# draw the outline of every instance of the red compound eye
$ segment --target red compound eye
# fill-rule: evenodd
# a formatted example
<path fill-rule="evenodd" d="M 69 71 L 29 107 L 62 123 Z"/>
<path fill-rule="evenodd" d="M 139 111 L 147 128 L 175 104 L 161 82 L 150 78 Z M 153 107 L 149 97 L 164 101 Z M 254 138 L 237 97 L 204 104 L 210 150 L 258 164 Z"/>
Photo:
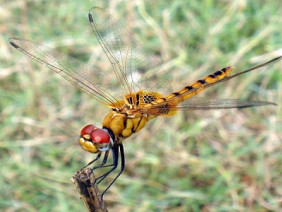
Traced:
<path fill-rule="evenodd" d="M 93 131 L 92 131 L 90 135 L 91 139 L 93 143 L 109 143 L 110 141 L 110 137 L 107 131 L 103 129 L 97 129 Z"/>
<path fill-rule="evenodd" d="M 91 124 L 90 124 L 86 126 L 81 130 L 81 135 L 84 135 L 89 134 L 94 130 L 95 126 Z"/>

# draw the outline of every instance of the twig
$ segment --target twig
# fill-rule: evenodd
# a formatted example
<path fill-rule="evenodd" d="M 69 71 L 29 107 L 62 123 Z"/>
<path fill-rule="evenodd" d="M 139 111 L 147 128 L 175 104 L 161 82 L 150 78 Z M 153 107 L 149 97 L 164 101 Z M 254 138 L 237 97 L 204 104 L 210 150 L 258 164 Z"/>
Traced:
<path fill-rule="evenodd" d="M 72 179 L 73 183 L 75 183 L 81 196 L 81 198 L 89 212 L 108 212 L 103 201 L 102 199 L 101 201 L 101 195 L 99 191 L 98 186 L 94 184 L 95 180 L 95 177 L 92 170 L 88 168 L 80 171 L 76 172 Z"/>

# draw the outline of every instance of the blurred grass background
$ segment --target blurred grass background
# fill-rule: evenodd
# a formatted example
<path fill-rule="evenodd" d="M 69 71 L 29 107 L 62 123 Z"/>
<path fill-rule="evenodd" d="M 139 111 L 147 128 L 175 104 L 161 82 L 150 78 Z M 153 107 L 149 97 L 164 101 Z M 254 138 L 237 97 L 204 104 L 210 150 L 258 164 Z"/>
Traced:
<path fill-rule="evenodd" d="M 88 123 L 100 123 L 107 112 L 105 108 L 50 71 L 34 62 L 10 46 L 7 38 L 14 36 L 45 43 L 50 47 L 59 48 L 65 53 L 84 59 L 84 55 L 90 54 L 96 51 L 102 53 L 89 26 L 87 17 L 88 11 L 92 6 L 100 6 L 111 12 L 115 17 L 125 19 L 129 29 L 134 27 L 138 29 L 138 37 L 143 41 L 143 45 L 160 53 L 164 59 L 170 61 L 166 67 L 183 80 L 178 84 L 182 87 L 208 74 L 228 65 L 235 66 L 238 71 L 282 54 L 282 4 L 277 0 L 261 1 L 242 0 L 234 1 L 193 0 L 189 1 L 174 0 L 166 1 L 128 1 L 125 5 L 119 1 L 43 1 L 0 0 L 0 7 L 0 155 L 0 211 L 85 211 L 84 207 L 70 179 L 74 172 L 93 159 L 94 155 L 85 152 L 78 146 L 77 139 L 81 128 Z M 105 201 L 110 211 L 281 211 L 282 199 L 282 158 L 281 149 L 282 127 L 281 120 L 282 78 L 281 73 L 282 61 L 261 71 L 256 71 L 205 91 L 206 96 L 224 98 L 257 99 L 276 102 L 278 107 L 270 106 L 240 110 L 185 112 L 171 118 L 160 118 L 156 120 L 135 136 L 124 142 L 126 154 L 126 170 L 105 196 Z M 121 15 L 119 8 L 127 10 L 127 16 Z M 104 61 L 106 67 L 109 61 Z"/>

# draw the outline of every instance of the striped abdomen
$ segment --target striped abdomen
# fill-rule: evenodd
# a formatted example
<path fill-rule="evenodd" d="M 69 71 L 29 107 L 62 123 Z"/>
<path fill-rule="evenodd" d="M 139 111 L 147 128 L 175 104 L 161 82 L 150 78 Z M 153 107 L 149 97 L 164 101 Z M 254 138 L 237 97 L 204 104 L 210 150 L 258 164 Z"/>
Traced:
<path fill-rule="evenodd" d="M 207 76 L 189 85 L 177 92 L 175 92 L 164 98 L 167 100 L 169 100 L 177 96 L 179 96 L 180 101 L 178 103 L 182 102 L 191 97 L 204 90 L 206 85 L 209 84 L 213 83 L 224 78 L 228 76 L 228 75 L 232 70 L 232 68 L 230 67 L 226 67 Z M 200 88 L 203 87 L 202 89 Z"/>
<path fill-rule="evenodd" d="M 170 110 L 171 107 L 176 106 L 182 102 L 202 91 L 210 84 L 212 84 L 228 76 L 232 70 L 233 69 L 229 66 L 213 73 L 185 87 L 177 92 L 175 92 L 165 97 L 157 99 L 157 100 L 145 106 L 145 108 L 152 108 L 150 109 L 155 111 L 151 113 L 153 114 L 160 115 L 173 115 L 177 112 L 174 110 Z"/>

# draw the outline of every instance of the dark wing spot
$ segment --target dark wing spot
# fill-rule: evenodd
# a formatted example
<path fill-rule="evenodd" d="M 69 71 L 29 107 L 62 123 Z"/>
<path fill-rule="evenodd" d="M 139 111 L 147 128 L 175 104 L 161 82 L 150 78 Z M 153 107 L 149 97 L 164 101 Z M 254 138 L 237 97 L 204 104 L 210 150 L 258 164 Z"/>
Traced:
<path fill-rule="evenodd" d="M 19 46 L 15 44 L 15 43 L 11 41 L 10 43 L 14 48 L 18 49 L 19 47 Z"/>
<path fill-rule="evenodd" d="M 88 15 L 89 21 L 93 23 L 94 22 L 93 19 L 92 14 L 89 13 Z"/>
<path fill-rule="evenodd" d="M 172 93 L 176 96 L 181 95 L 179 94 L 181 93 L 177 92 Z"/>

